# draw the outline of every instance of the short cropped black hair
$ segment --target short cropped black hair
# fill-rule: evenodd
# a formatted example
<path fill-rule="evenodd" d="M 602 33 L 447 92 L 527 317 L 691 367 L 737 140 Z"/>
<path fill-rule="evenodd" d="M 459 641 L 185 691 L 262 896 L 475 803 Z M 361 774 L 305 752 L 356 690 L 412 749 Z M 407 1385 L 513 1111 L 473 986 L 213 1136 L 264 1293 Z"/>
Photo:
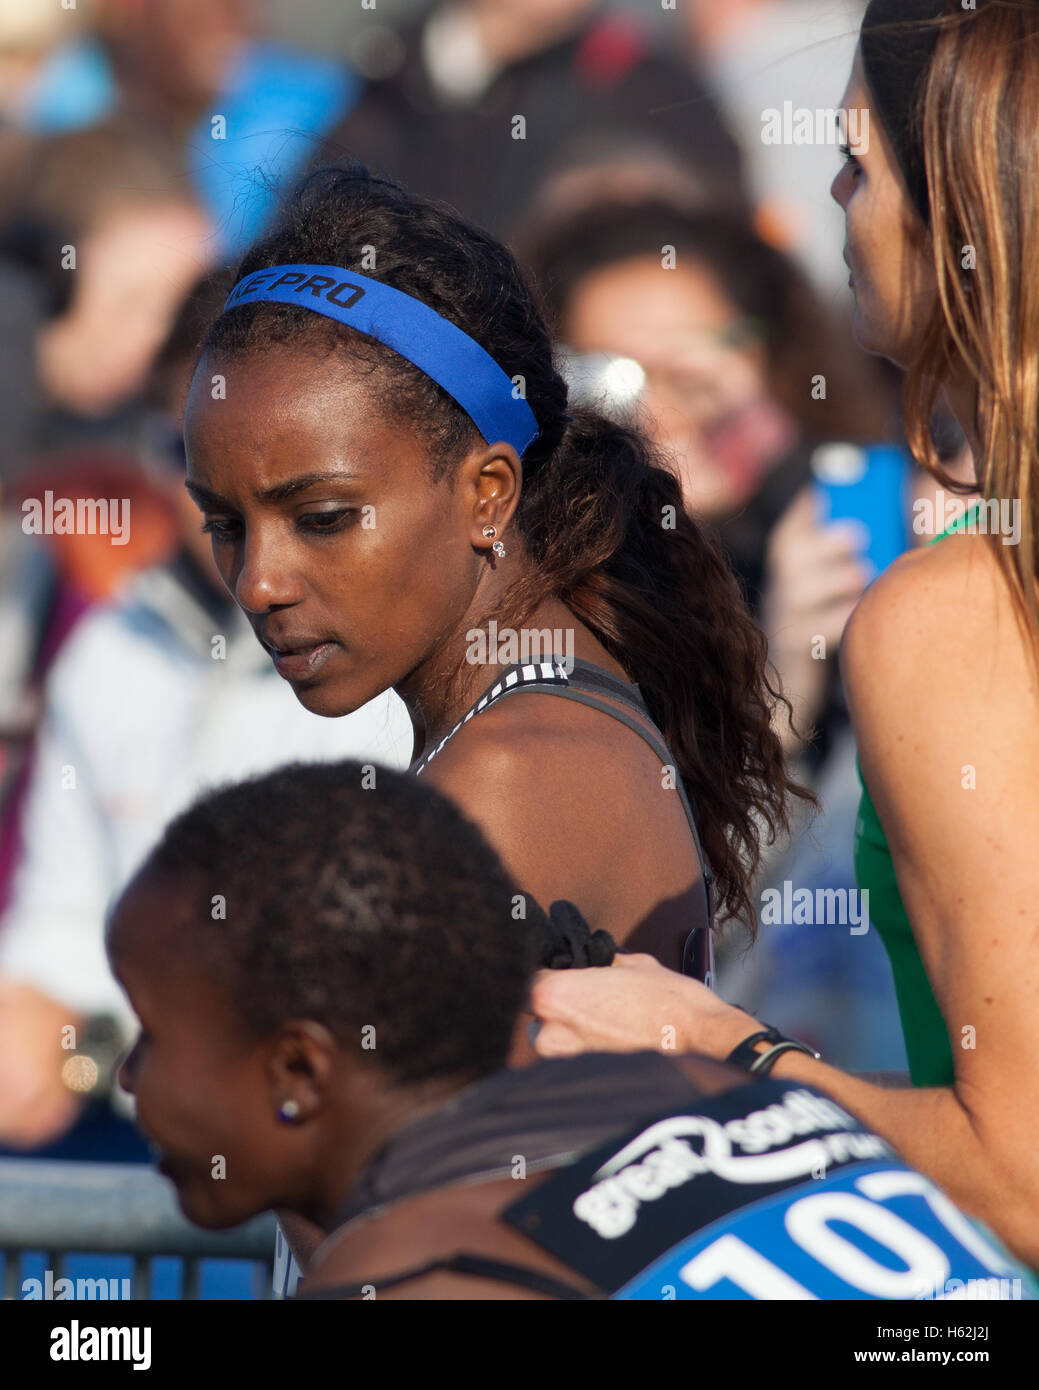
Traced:
<path fill-rule="evenodd" d="M 205 795 L 170 824 L 141 872 L 158 874 L 192 896 L 184 946 L 226 983 L 240 1019 L 262 1036 L 292 1018 L 321 1022 L 348 1048 L 379 1062 L 394 1085 L 440 1077 L 488 1075 L 503 1065 L 536 962 L 531 916 L 543 916 L 535 903 L 521 895 L 481 833 L 446 798 L 407 775 L 349 761 L 330 764 L 294 764 Z"/>

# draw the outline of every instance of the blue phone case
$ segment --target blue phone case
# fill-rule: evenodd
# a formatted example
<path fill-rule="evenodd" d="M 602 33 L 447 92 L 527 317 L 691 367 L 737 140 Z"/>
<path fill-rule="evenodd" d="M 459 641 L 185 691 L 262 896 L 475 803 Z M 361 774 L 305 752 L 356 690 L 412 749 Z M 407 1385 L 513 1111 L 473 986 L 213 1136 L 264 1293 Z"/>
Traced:
<path fill-rule="evenodd" d="M 863 524 L 869 535 L 865 556 L 878 576 L 910 546 L 910 459 L 903 450 L 895 446 L 881 445 L 869 447 L 833 445 L 816 450 L 812 465 L 822 521 L 853 519 Z"/>

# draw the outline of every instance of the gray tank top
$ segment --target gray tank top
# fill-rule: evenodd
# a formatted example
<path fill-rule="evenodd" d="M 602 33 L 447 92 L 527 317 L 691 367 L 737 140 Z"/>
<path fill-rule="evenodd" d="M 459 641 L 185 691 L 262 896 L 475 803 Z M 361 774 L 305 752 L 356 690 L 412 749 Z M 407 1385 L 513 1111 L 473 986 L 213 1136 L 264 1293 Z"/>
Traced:
<path fill-rule="evenodd" d="M 625 724 L 648 743 L 664 767 L 676 768 L 676 783 L 702 873 L 706 905 L 706 927 L 694 927 L 686 938 L 683 954 L 683 973 L 713 985 L 714 971 L 712 932 L 713 924 L 713 876 L 702 849 L 693 804 L 662 734 L 652 720 L 638 686 L 626 683 L 596 665 L 580 659 L 565 661 L 557 657 L 546 660 L 514 664 L 505 669 L 437 745 L 428 751 L 412 769 L 418 777 L 448 743 L 472 719 L 508 696 L 525 692 L 546 694 L 583 703 Z M 619 709 L 601 697 L 605 696 L 626 708 Z"/>

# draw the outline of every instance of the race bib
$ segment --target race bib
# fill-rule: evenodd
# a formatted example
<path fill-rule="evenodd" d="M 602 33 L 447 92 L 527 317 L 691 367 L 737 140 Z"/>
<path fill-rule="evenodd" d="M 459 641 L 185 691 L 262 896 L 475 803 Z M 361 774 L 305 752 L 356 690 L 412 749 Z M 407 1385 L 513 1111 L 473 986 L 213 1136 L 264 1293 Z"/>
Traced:
<path fill-rule="evenodd" d="M 808 1087 L 766 1080 L 709 1099 L 687 1114 L 665 1114 L 578 1160 L 506 1210 L 504 1219 L 618 1300 L 1035 1298 L 1037 1289 L 1027 1272 L 927 1179 L 901 1162 L 887 1143 L 830 1100 Z"/>

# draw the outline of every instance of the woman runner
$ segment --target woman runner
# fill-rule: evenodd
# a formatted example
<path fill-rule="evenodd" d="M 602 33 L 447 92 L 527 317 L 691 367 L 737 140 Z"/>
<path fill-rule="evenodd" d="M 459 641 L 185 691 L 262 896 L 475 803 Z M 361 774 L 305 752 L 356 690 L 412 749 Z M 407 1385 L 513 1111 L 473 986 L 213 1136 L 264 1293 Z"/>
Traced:
<path fill-rule="evenodd" d="M 642 435 L 568 403 L 538 306 L 514 259 L 502 246 L 449 211 L 357 169 L 320 170 L 305 183 L 278 228 L 245 256 L 227 305 L 208 333 L 187 406 L 188 488 L 202 509 L 223 578 L 302 704 L 323 716 L 342 716 L 391 686 L 407 703 L 415 730 L 415 771 L 454 800 L 490 836 L 517 882 L 540 903 L 570 899 L 592 927 L 703 979 L 710 972 L 708 886 L 722 915 L 754 919 L 747 892 L 761 834 L 783 827 L 789 782 L 771 721 L 775 696 L 766 673 L 766 645 L 716 547 L 684 512 L 678 484 Z"/>

